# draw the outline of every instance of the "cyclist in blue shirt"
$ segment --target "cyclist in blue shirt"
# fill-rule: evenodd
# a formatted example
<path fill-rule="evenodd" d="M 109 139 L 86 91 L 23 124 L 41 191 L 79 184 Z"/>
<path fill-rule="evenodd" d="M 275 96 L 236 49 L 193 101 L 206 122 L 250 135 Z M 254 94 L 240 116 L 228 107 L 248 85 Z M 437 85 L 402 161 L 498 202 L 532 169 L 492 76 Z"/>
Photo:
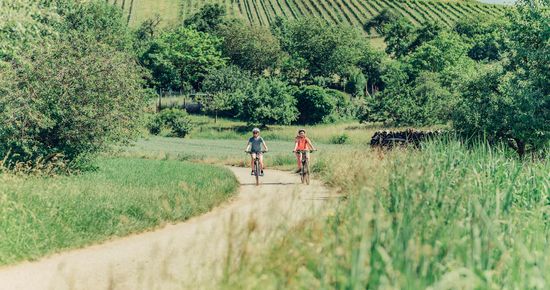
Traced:
<path fill-rule="evenodd" d="M 260 130 L 257 128 L 252 129 L 253 137 L 249 138 L 245 152 L 250 152 L 251 156 L 251 168 L 252 170 L 251 175 L 254 175 L 254 159 L 258 156 L 260 163 L 261 171 L 261 175 L 263 175 L 263 171 L 264 167 L 262 150 L 263 151 L 268 151 L 268 147 L 262 137 L 260 137 Z M 263 146 L 263 150 L 262 149 Z"/>

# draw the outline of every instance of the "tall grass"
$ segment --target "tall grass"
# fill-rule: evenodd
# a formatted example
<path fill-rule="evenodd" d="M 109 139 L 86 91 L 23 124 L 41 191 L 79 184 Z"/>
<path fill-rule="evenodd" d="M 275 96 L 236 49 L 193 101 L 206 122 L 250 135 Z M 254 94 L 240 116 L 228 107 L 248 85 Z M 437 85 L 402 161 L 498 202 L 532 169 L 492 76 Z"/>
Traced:
<path fill-rule="evenodd" d="M 452 289 L 550 289 L 550 161 L 523 162 L 508 156 L 514 156 L 502 148 L 490 148 L 481 144 L 470 149 L 455 141 L 429 143 L 422 151 L 406 150 L 387 153 L 363 150 L 351 150 L 325 155 L 315 167 L 330 184 L 340 187 L 349 196 L 337 209 L 295 230 L 263 256 L 241 260 L 249 261 L 231 269 L 224 287 L 231 289 Z"/>
<path fill-rule="evenodd" d="M 153 228 L 168 222 L 182 221 L 194 215 L 206 212 L 216 205 L 230 197 L 237 187 L 237 181 L 230 171 L 223 168 L 168 160 L 152 160 L 116 158 L 100 160 L 98 172 L 83 174 L 79 176 L 66 176 L 49 178 L 37 177 L 24 177 L 5 174 L 0 174 L 0 265 L 36 258 L 65 249 L 79 247 L 104 240 L 114 236 L 121 236 Z"/>

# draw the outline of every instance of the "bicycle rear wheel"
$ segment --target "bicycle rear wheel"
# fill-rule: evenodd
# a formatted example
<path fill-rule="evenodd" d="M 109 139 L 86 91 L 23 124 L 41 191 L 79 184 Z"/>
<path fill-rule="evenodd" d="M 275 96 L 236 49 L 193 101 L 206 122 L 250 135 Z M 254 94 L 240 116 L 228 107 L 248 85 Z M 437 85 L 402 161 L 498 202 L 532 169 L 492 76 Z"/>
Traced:
<path fill-rule="evenodd" d="M 258 159 L 257 161 L 256 159 L 254 165 L 255 169 L 254 167 L 254 173 L 257 187 L 259 184 L 259 180 L 260 172 Z"/>
<path fill-rule="evenodd" d="M 304 177 L 303 177 L 305 180 L 305 182 L 308 186 L 310 183 L 310 178 L 309 165 L 307 161 L 304 165 Z"/>

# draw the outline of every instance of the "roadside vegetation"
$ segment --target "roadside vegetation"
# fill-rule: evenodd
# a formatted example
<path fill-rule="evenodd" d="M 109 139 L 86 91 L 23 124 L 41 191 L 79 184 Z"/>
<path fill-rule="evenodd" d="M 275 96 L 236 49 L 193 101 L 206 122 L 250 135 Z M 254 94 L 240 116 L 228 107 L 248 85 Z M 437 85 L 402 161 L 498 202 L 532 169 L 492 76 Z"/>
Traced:
<path fill-rule="evenodd" d="M 392 152 L 380 152 L 362 149 L 346 149 L 321 155 L 315 166 L 324 181 L 340 190 L 348 197 L 335 209 L 328 209 L 322 215 L 292 230 L 265 254 L 249 256 L 245 253 L 258 253 L 252 248 L 236 251 L 242 253 L 226 271 L 225 289 L 300 289 L 307 288 L 330 289 L 455 289 L 455 287 L 469 289 L 545 289 L 550 285 L 548 207 L 550 198 L 549 161 L 523 162 L 516 159 L 513 152 L 501 147 L 495 148 L 482 143 L 470 148 L 453 139 L 426 144 L 422 150 L 396 150 Z"/>
<path fill-rule="evenodd" d="M 73 176 L 41 177 L 5 174 L 0 174 L 0 266 L 27 260 L 33 260 L 49 254 L 85 246 L 110 239 L 157 228 L 168 223 L 178 222 L 206 212 L 227 199 L 236 191 L 237 181 L 229 170 L 219 167 L 169 160 L 134 159 L 126 158 L 102 158 L 97 163 L 98 171 Z"/>

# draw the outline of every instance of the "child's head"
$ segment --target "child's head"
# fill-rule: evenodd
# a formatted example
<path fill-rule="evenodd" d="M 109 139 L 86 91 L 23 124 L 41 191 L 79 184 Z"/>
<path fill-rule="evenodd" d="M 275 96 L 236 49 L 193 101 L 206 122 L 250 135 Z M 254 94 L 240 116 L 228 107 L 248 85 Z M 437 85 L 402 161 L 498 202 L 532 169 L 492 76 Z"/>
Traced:
<path fill-rule="evenodd" d="M 253 136 L 257 137 L 255 136 L 259 136 L 260 133 L 260 129 L 259 128 L 255 128 L 252 130 Z"/>
<path fill-rule="evenodd" d="M 305 129 L 299 129 L 298 134 L 299 137 L 304 137 L 306 136 L 306 132 Z"/>

